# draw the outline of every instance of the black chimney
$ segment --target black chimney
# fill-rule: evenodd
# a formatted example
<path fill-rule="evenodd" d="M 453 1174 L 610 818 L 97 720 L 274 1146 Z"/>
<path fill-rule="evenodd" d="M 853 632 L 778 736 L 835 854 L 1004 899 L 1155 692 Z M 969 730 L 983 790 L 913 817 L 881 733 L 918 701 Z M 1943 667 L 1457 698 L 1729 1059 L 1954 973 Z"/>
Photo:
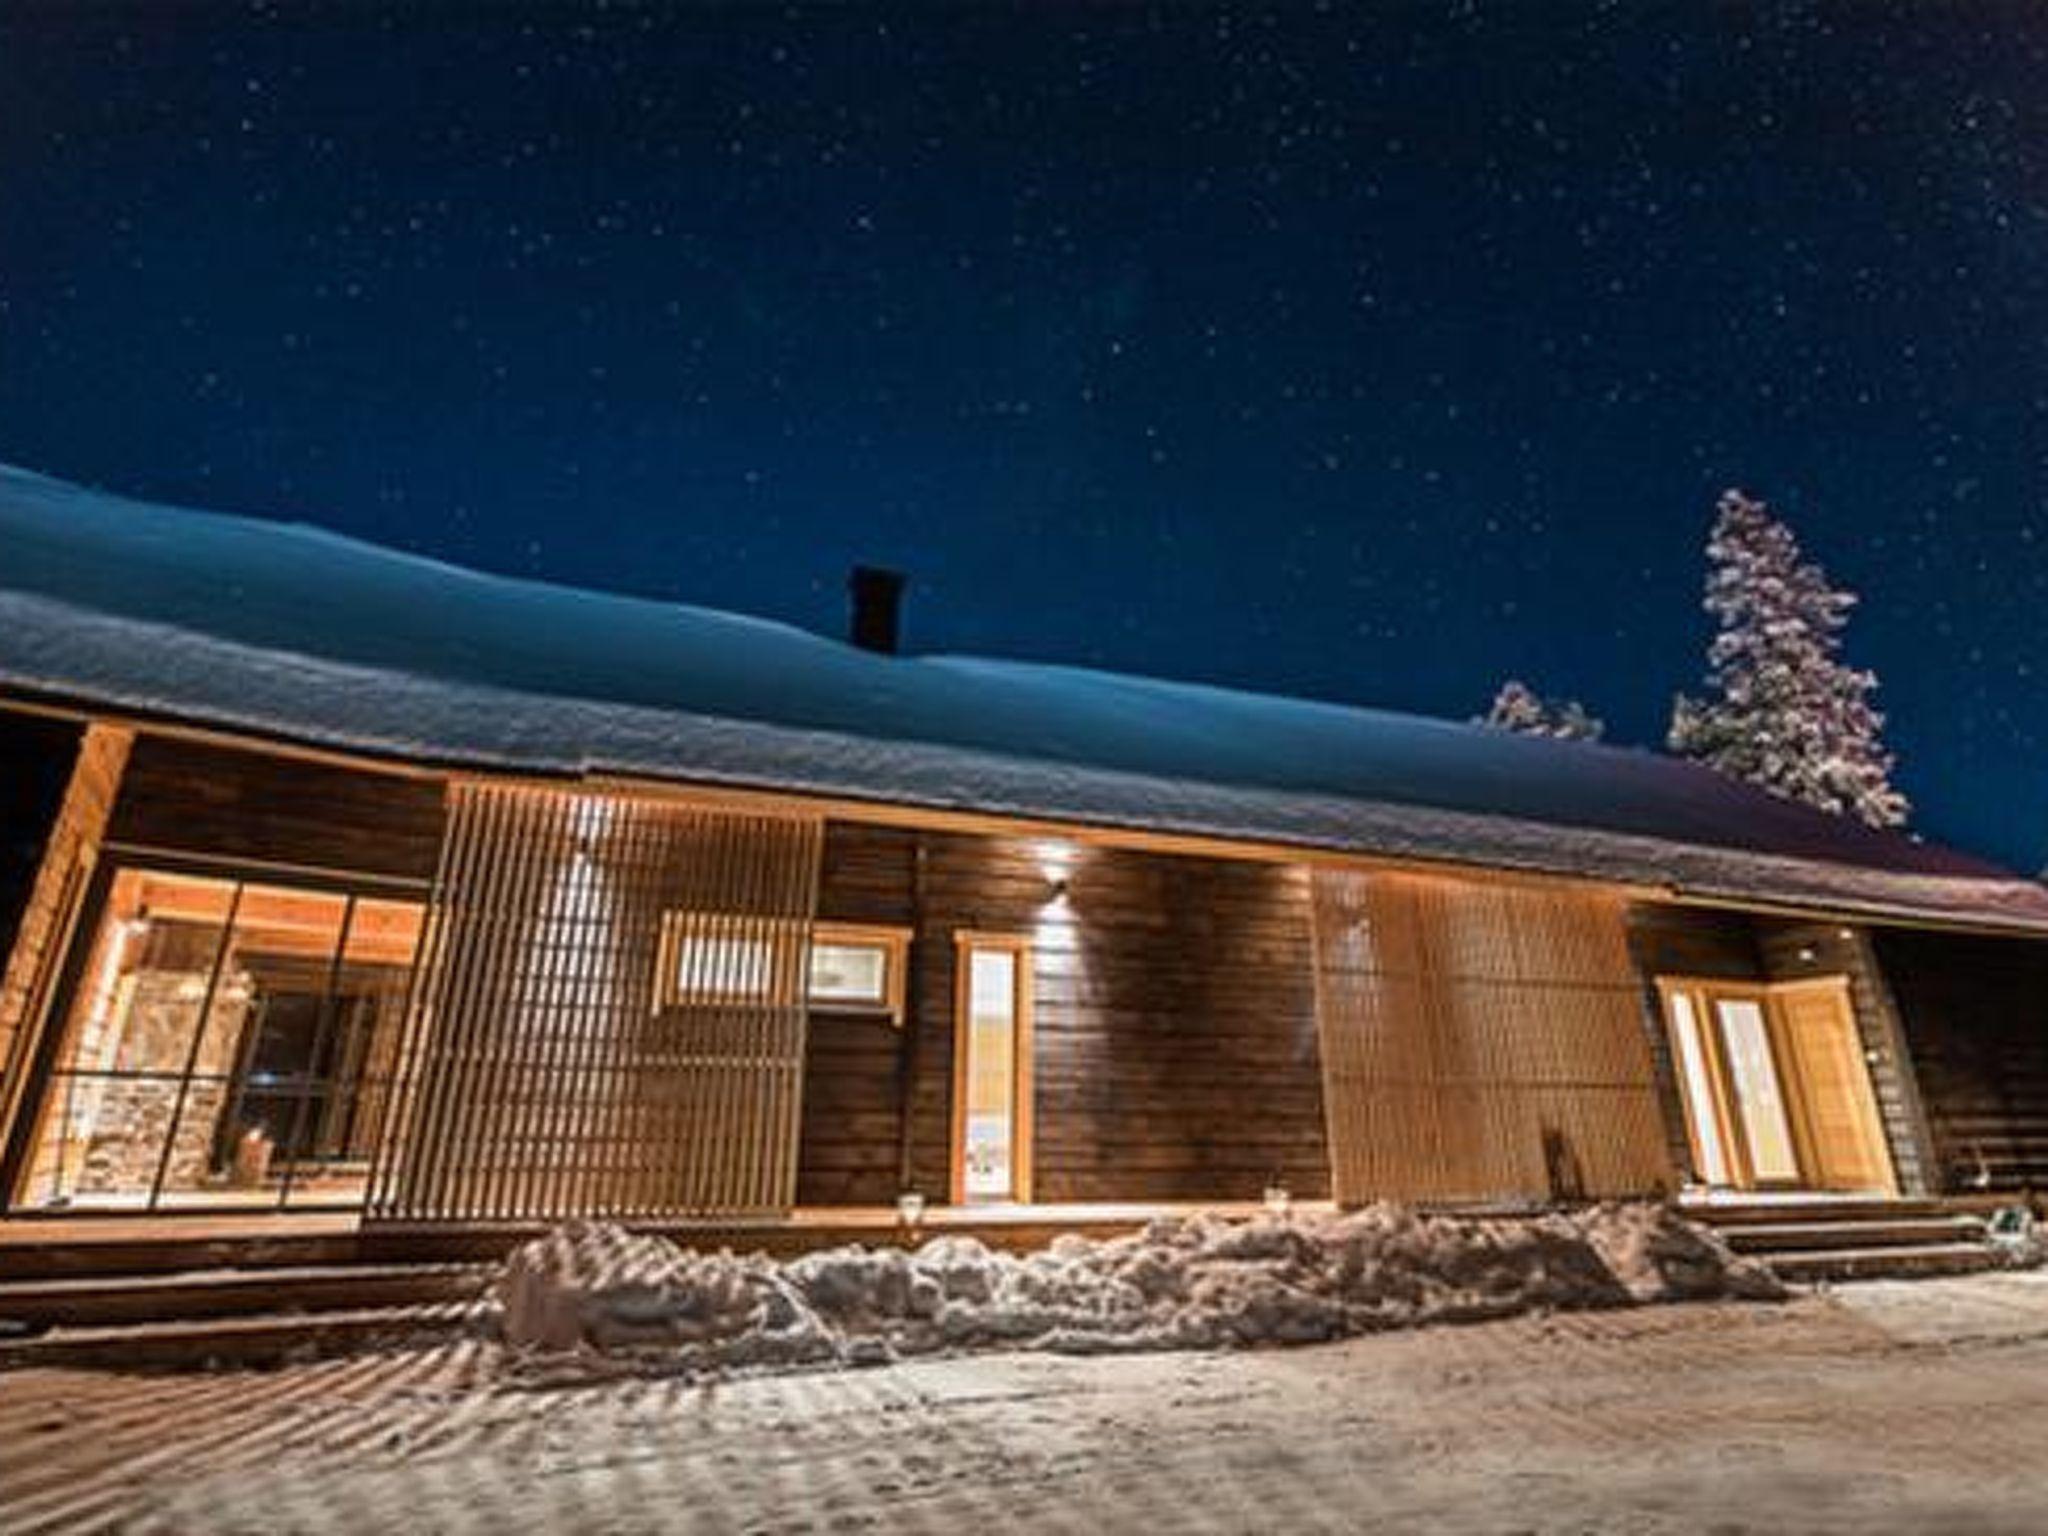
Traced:
<path fill-rule="evenodd" d="M 851 602 L 849 639 L 857 647 L 881 654 L 895 654 L 898 650 L 900 605 L 906 579 L 903 573 L 889 569 L 862 565 L 853 567 L 848 583 Z"/>

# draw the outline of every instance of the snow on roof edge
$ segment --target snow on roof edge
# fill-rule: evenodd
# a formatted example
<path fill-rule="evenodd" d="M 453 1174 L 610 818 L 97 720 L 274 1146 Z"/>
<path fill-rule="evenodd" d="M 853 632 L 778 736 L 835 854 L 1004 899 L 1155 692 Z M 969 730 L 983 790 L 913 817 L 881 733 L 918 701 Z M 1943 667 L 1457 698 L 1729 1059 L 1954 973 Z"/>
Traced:
<path fill-rule="evenodd" d="M 945 655 L 879 656 L 774 620 L 473 571 L 305 524 L 180 508 L 115 496 L 0 465 L 0 588 L 76 608 L 75 632 L 93 615 L 184 630 L 280 658 L 300 656 L 448 685 L 845 735 L 1264 793 L 1319 796 L 1507 818 L 1904 873 L 2004 880 L 2011 872 L 1949 847 L 1863 827 L 1656 752 L 1556 741 L 1393 711 L 1046 663 Z M 168 685 L 152 652 L 127 656 L 126 692 L 149 695 Z M 550 746 L 559 755 L 578 756 L 586 745 L 565 725 Z M 0 627 L 0 656 L 24 662 L 22 637 Z M 432 756 L 433 719 L 407 726 L 423 739 L 404 750 Z M 324 727 L 352 730 L 347 701 L 331 703 Z"/>
<path fill-rule="evenodd" d="M 1904 921 L 1924 921 L 2048 936 L 2048 888 L 2024 879 L 1891 871 L 1772 853 L 1680 843 L 1641 834 L 1564 826 L 1488 813 L 1181 780 L 913 742 L 900 742 L 429 679 L 253 647 L 169 626 L 77 610 L 53 600 L 0 591 L 0 623 L 9 626 L 14 654 L 0 662 L 0 685 L 275 739 L 464 768 L 584 777 L 599 775 L 862 800 L 883 804 L 1281 845 L 1316 851 L 1621 882 L 1703 899 Z M 136 688 L 122 653 L 148 645 L 167 684 L 153 693 Z M 411 728 L 424 718 L 436 724 L 430 744 Z M 565 739 L 588 744 L 572 757 L 555 745 Z"/>

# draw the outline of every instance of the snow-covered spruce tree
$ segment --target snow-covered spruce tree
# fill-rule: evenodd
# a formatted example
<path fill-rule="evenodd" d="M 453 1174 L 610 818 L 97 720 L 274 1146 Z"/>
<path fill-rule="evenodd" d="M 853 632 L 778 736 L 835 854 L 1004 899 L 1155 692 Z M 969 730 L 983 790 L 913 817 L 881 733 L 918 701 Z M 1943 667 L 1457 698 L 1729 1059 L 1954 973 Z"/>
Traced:
<path fill-rule="evenodd" d="M 1576 700 L 1554 701 L 1544 698 L 1518 679 L 1509 679 L 1501 685 L 1487 714 L 1477 718 L 1475 722 L 1495 729 L 1567 739 L 1598 741 L 1604 732 L 1604 722 L 1592 715 Z"/>
<path fill-rule="evenodd" d="M 1703 604 L 1720 625 L 1708 651 L 1709 698 L 1677 697 L 1668 743 L 1671 750 L 1779 795 L 1880 826 L 1901 825 L 1909 803 L 1888 781 L 1894 758 L 1881 741 L 1883 717 L 1869 702 L 1877 681 L 1873 673 L 1846 666 L 1839 658 L 1840 636 L 1857 596 L 1832 586 L 1820 566 L 1803 559 L 1795 536 L 1760 502 L 1732 489 L 1722 495 L 1707 549 L 1709 564 Z"/>

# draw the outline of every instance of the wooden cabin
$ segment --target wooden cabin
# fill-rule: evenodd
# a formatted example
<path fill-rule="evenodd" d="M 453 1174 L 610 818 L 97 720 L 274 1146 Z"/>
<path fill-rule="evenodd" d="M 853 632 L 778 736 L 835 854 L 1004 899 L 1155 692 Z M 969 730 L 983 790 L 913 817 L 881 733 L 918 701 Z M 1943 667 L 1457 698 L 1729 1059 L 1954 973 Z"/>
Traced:
<path fill-rule="evenodd" d="M 1069 669 L 893 654 L 893 615 L 864 610 L 855 646 L 731 616 L 482 577 L 289 526 L 129 503 L 11 470 L 0 479 L 0 760 L 7 764 L 0 999 L 0 1221 L 322 1215 L 397 1234 L 604 1216 L 665 1227 L 798 1226 L 838 1212 L 975 1211 L 1082 1221 L 1088 1212 L 1292 1200 L 1539 1204 L 1618 1195 L 2029 1193 L 2048 1175 L 2048 890 L 1958 853 L 1825 817 L 1656 755 Z"/>

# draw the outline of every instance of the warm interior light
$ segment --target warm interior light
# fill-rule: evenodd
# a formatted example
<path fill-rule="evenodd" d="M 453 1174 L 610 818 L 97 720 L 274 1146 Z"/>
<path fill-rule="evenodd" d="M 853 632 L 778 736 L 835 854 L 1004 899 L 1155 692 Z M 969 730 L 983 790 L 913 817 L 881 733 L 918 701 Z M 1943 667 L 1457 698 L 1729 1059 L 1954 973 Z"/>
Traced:
<path fill-rule="evenodd" d="M 1017 953 L 1006 948 L 975 949 L 969 957 L 964 1188 L 968 1199 L 1011 1199 L 1015 1194 Z"/>
<path fill-rule="evenodd" d="M 810 955 L 809 993 L 813 1002 L 850 1003 L 879 1007 L 888 1003 L 890 947 L 883 943 L 820 941 L 813 944 Z"/>
<path fill-rule="evenodd" d="M 606 797 L 579 797 L 574 803 L 570 819 L 573 832 L 581 844 L 587 847 L 602 839 L 611 824 L 614 807 L 612 800 Z"/>

